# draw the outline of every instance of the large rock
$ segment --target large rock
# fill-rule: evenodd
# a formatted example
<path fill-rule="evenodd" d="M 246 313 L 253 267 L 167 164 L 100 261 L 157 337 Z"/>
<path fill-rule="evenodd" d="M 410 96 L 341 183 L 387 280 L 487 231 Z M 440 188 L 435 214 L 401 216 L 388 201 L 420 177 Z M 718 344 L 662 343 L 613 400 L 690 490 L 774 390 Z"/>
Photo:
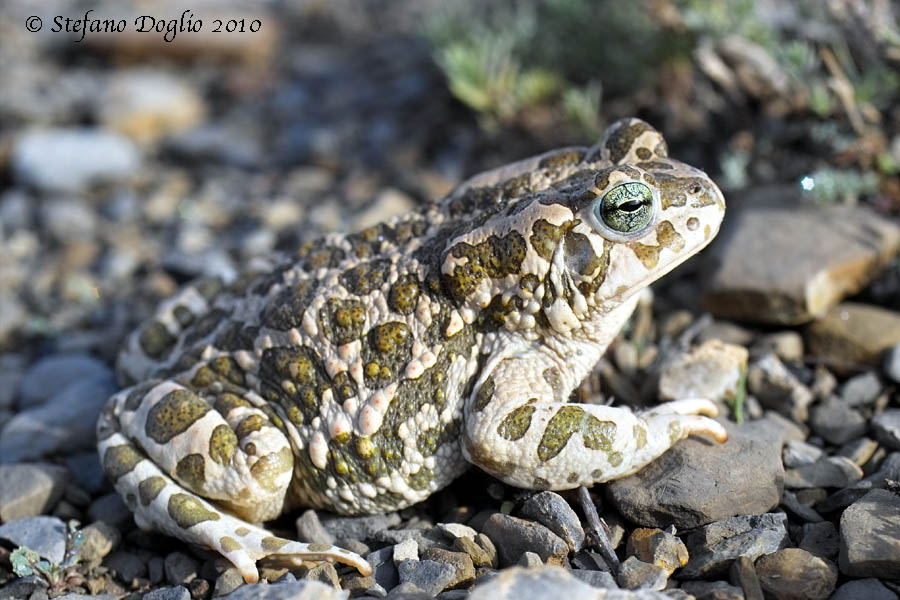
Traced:
<path fill-rule="evenodd" d="M 846 302 L 832 307 L 824 316 L 807 326 L 804 333 L 809 353 L 823 362 L 838 367 L 849 365 L 880 365 L 884 354 L 900 341 L 900 313 L 875 306 Z"/>
<path fill-rule="evenodd" d="M 862 289 L 900 249 L 900 227 L 866 208 L 858 206 L 813 207 L 795 203 L 789 191 L 778 189 L 764 192 L 778 195 L 781 206 L 773 206 L 762 198 L 749 200 L 746 208 L 730 215 L 714 247 L 713 257 L 718 263 L 709 287 L 703 298 L 704 307 L 718 317 L 778 324 L 800 324 L 824 314 L 828 308 L 845 297 Z"/>
<path fill-rule="evenodd" d="M 634 475 L 610 483 L 607 487 L 608 496 L 615 507 L 631 521 L 647 527 L 664 527 L 673 524 L 680 528 L 692 528 L 735 515 L 761 514 L 778 505 L 782 495 L 784 471 L 781 456 L 782 440 L 779 427 L 768 418 L 738 426 L 726 422 L 730 440 L 721 445 L 700 437 L 690 438 L 679 443 L 661 457 Z"/>
<path fill-rule="evenodd" d="M 839 563 L 841 572 L 852 577 L 874 577 L 892 579 L 900 579 L 900 497 L 886 490 L 877 489 L 871 491 L 844 511 L 840 523 L 841 541 Z"/>
<path fill-rule="evenodd" d="M 744 556 L 754 559 L 786 547 L 790 542 L 786 526 L 786 516 L 782 513 L 768 513 L 761 515 L 733 517 L 704 526 L 688 535 L 686 543 L 690 556 L 689 562 L 679 574 L 682 579 L 710 578 L 725 573 L 736 558 Z"/>
<path fill-rule="evenodd" d="M 831 561 L 797 548 L 786 548 L 761 557 L 754 563 L 763 590 L 778 600 L 826 600 L 834 590 L 839 570 Z"/>
<path fill-rule="evenodd" d="M 69 475 L 65 468 L 48 464 L 13 464 L 9 465 L 0 465 L 0 522 L 7 522 L 41 514 L 53 508 L 63 494 Z"/>

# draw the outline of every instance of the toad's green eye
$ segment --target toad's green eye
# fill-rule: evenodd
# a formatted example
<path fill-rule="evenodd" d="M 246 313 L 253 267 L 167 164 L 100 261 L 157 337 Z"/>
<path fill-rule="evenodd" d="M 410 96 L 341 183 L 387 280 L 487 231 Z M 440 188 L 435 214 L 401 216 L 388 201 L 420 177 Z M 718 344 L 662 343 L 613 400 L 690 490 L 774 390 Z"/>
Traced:
<path fill-rule="evenodd" d="M 653 195 L 649 186 L 639 182 L 629 182 L 620 184 L 606 192 L 593 206 L 594 214 L 599 221 L 614 232 L 630 237 L 646 229 L 652 222 L 656 213 Z"/>

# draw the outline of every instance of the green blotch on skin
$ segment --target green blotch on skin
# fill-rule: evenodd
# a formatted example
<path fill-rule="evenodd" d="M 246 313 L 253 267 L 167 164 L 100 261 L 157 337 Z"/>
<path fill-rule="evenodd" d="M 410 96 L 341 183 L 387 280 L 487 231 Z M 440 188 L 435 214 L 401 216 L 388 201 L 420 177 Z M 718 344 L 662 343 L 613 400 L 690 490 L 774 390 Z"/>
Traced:
<path fill-rule="evenodd" d="M 103 467 L 105 472 L 109 479 L 115 482 L 124 475 L 132 471 L 140 461 L 145 457 L 132 446 L 128 444 L 123 445 L 109 447 L 104 454 Z"/>
<path fill-rule="evenodd" d="M 610 154 L 610 161 L 615 164 L 620 162 L 630 151 L 636 139 L 645 132 L 654 130 L 650 126 L 642 122 L 635 122 L 618 128 L 607 138 L 605 145 Z"/>
<path fill-rule="evenodd" d="M 191 495 L 184 493 L 175 493 L 170 496 L 167 509 L 169 515 L 176 523 L 180 528 L 187 529 L 201 522 L 219 520 L 220 515 L 205 508 L 201 502 Z"/>
<path fill-rule="evenodd" d="M 391 286 L 388 299 L 389 305 L 395 311 L 405 315 L 411 314 L 415 309 L 418 302 L 420 291 L 420 285 L 414 276 L 410 276 L 402 279 Z"/>
<path fill-rule="evenodd" d="M 610 452 L 608 455 L 608 460 L 611 466 L 616 467 L 622 464 L 624 458 L 622 453 L 618 452 Z"/>
<path fill-rule="evenodd" d="M 281 331 L 287 331 L 302 324 L 303 315 L 314 297 L 319 285 L 318 281 L 314 279 L 306 279 L 298 282 L 280 291 L 263 310 L 260 319 L 265 326 Z"/>
<path fill-rule="evenodd" d="M 488 405 L 492 398 L 495 390 L 495 384 L 493 376 L 489 376 L 484 382 L 475 397 L 473 405 L 473 411 L 480 412 Z"/>
<path fill-rule="evenodd" d="M 679 423 L 673 421 L 669 425 L 669 439 L 671 444 L 674 444 L 682 439 L 682 429 Z"/>
<path fill-rule="evenodd" d="M 205 461 L 203 456 L 197 453 L 193 453 L 186 456 L 177 462 L 175 474 L 176 478 L 192 491 L 201 492 L 205 486 Z"/>
<path fill-rule="evenodd" d="M 411 488 L 418 491 L 427 490 L 433 479 L 434 476 L 432 471 L 422 466 L 416 473 L 408 476 L 408 483 Z"/>
<path fill-rule="evenodd" d="M 531 424 L 532 417 L 535 410 L 534 406 L 529 404 L 520 406 L 508 413 L 497 429 L 498 434 L 505 439 L 511 441 L 515 441 L 521 439 L 527 432 Z"/>
<path fill-rule="evenodd" d="M 195 318 L 195 316 L 187 307 L 179 305 L 173 309 L 173 315 L 178 322 L 181 327 L 185 327 L 189 325 Z"/>
<path fill-rule="evenodd" d="M 144 506 L 149 506 L 151 502 L 155 499 L 165 486 L 166 482 L 164 478 L 159 476 L 152 476 L 139 482 L 138 490 L 141 504 Z"/>
<path fill-rule="evenodd" d="M 211 409 L 208 403 L 189 390 L 178 389 L 170 392 L 148 411 L 145 427 L 146 435 L 159 444 L 168 443 L 172 438 L 185 431 L 206 414 Z"/>
<path fill-rule="evenodd" d="M 265 426 L 266 422 L 265 418 L 258 414 L 251 414 L 244 418 L 234 429 L 234 433 L 239 440 L 244 438 L 253 432 L 259 431 Z"/>
<path fill-rule="evenodd" d="M 327 544 L 317 543 L 312 543 L 307 546 L 307 549 L 312 552 L 328 552 L 332 551 L 332 546 Z"/>
<path fill-rule="evenodd" d="M 175 344 L 176 339 L 167 329 L 164 324 L 158 321 L 153 321 L 142 329 L 139 339 L 139 343 L 141 347 L 147 355 L 153 358 L 161 358 Z"/>
<path fill-rule="evenodd" d="M 252 475 L 263 488 L 268 491 L 276 491 L 281 488 L 278 481 L 285 472 L 289 472 L 293 466 L 293 456 L 290 449 L 286 447 L 275 453 L 268 454 L 262 457 L 253 464 L 250 469 Z"/>
<path fill-rule="evenodd" d="M 594 450 L 608 451 L 612 450 L 617 427 L 615 423 L 611 421 L 602 421 L 591 415 L 587 415 L 587 419 L 584 425 L 582 434 L 585 447 Z"/>
<path fill-rule="evenodd" d="M 585 412 L 580 406 L 562 406 L 549 421 L 539 444 L 538 449 L 538 459 L 544 462 L 558 455 L 563 449 L 572 435 L 579 429 L 585 416 Z"/>
<path fill-rule="evenodd" d="M 656 228 L 657 245 L 648 245 L 637 242 L 633 242 L 627 243 L 627 245 L 648 270 L 655 268 L 658 264 L 659 259 L 662 249 L 667 248 L 675 252 L 681 251 L 684 246 L 684 239 L 680 234 L 676 232 L 674 226 L 668 221 L 661 221 Z"/>
<path fill-rule="evenodd" d="M 226 392 L 218 395 L 214 403 L 214 409 L 223 416 L 227 416 L 233 409 L 240 407 L 251 407 L 252 405 L 245 399 L 235 394 Z"/>
<path fill-rule="evenodd" d="M 210 437 L 209 446 L 209 455 L 212 460 L 223 465 L 230 465 L 235 451 L 238 445 L 238 438 L 228 425 L 221 424 L 215 427 Z"/>
<path fill-rule="evenodd" d="M 639 425 L 635 425 L 633 429 L 633 435 L 635 442 L 636 449 L 642 449 L 646 445 L 647 441 L 647 433 L 646 429 Z"/>
<path fill-rule="evenodd" d="M 244 385 L 244 373 L 235 360 L 229 356 L 221 356 L 214 359 L 211 364 L 213 370 L 218 374 L 231 383 L 242 386 Z"/>
<path fill-rule="evenodd" d="M 271 536 L 267 536 L 262 539 L 260 543 L 262 549 L 268 552 L 276 552 L 291 542 L 289 540 Z"/>
<path fill-rule="evenodd" d="M 548 221 L 544 219 L 539 219 L 532 225 L 532 233 L 529 240 L 538 255 L 545 260 L 550 261 L 553 253 L 564 233 L 564 228 L 552 224 Z"/>
<path fill-rule="evenodd" d="M 363 333 L 367 316 L 366 310 L 363 304 L 357 300 L 351 299 L 342 299 L 330 298 L 319 311 L 319 323 L 324 336 L 338 346 L 360 338 Z"/>
<path fill-rule="evenodd" d="M 527 253 L 527 244 L 524 237 L 516 231 L 511 231 L 503 237 L 492 235 L 476 246 L 463 242 L 452 247 L 448 253 L 455 258 L 465 258 L 465 262 L 455 263 L 451 273 L 443 275 L 448 290 L 456 302 L 463 302 L 476 288 L 484 278 L 499 279 L 520 272 L 521 264 Z"/>
<path fill-rule="evenodd" d="M 247 535 L 252 532 L 247 528 L 245 527 L 239 527 L 234 530 L 235 534 L 242 537 Z"/>
<path fill-rule="evenodd" d="M 376 328 L 374 334 L 375 347 L 378 352 L 383 353 L 390 353 L 400 346 L 407 340 L 411 333 L 409 328 L 405 323 L 397 322 L 390 322 L 381 325 Z"/>
<path fill-rule="evenodd" d="M 219 538 L 220 548 L 225 552 L 233 552 L 241 549 L 242 547 L 235 539 L 228 536 L 223 536 Z"/>

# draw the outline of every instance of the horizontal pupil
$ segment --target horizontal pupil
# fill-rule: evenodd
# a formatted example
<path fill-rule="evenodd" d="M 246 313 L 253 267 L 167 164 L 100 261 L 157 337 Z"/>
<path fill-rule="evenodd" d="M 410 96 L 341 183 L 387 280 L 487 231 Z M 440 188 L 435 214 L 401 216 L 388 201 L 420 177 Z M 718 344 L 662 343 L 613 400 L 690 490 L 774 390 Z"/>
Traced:
<path fill-rule="evenodd" d="M 619 205 L 617 209 L 628 212 L 634 212 L 640 209 L 643 204 L 640 200 L 631 200 L 626 202 Z"/>

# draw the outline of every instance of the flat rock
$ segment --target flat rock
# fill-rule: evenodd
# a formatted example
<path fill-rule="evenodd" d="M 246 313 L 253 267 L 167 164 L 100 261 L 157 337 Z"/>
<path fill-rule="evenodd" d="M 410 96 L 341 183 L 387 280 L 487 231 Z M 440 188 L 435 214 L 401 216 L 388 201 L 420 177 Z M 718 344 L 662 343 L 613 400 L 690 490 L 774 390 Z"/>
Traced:
<path fill-rule="evenodd" d="M 744 347 L 725 343 L 718 340 L 709 340 L 690 352 L 681 356 L 667 365 L 661 373 L 659 383 L 659 392 L 662 399 L 675 400 L 687 398 L 703 398 L 714 401 L 726 401 L 731 399 L 737 394 L 739 384 L 747 366 L 748 352 Z"/>
<path fill-rule="evenodd" d="M 8 465 L 0 465 L 0 522 L 8 522 L 49 512 L 56 504 L 62 495 L 69 477 L 68 471 L 64 468 L 47 464 L 12 464 Z"/>
<path fill-rule="evenodd" d="M 812 391 L 797 378 L 792 371 L 788 369 L 774 353 L 768 353 L 753 362 L 749 367 L 747 375 L 747 388 L 763 405 L 776 411 L 796 422 L 805 422 L 808 417 L 808 406 L 813 402 L 814 398 Z"/>
<path fill-rule="evenodd" d="M 887 588 L 879 581 L 873 578 L 866 578 L 847 582 L 838 588 L 830 600 L 857 600 L 861 599 L 870 600 L 897 600 L 899 596 Z"/>
<path fill-rule="evenodd" d="M 892 480 L 900 480 L 900 452 L 892 452 L 882 461 L 877 471 L 865 477 L 852 485 L 847 487 L 816 503 L 816 509 L 824 513 L 831 512 L 850 505 L 864 496 L 873 489 L 880 489 L 886 487 L 886 482 Z"/>
<path fill-rule="evenodd" d="M 12 166 L 16 181 L 45 191 L 58 192 L 76 192 L 94 183 L 123 180 L 133 175 L 140 165 L 140 155 L 131 141 L 124 137 L 97 129 L 81 128 L 55 128 L 51 129 L 36 129 L 22 134 L 14 143 L 12 151 Z"/>
<path fill-rule="evenodd" d="M 667 569 L 661 566 L 641 561 L 633 555 L 622 562 L 616 580 L 617 584 L 622 588 L 632 590 L 639 589 L 662 590 L 666 587 L 669 573 Z"/>
<path fill-rule="evenodd" d="M 0 431 L 0 454 L 5 460 L 18 461 L 34 460 L 57 453 L 69 453 L 94 447 L 96 441 L 95 430 L 98 417 L 109 396 L 116 391 L 117 387 L 111 373 L 105 376 L 80 379 L 64 387 L 44 404 L 23 410 L 14 416 Z"/>
<path fill-rule="evenodd" d="M 483 533 L 489 537 L 497 547 L 499 555 L 501 566 L 515 564 L 524 552 L 531 551 L 539 555 L 542 561 L 553 564 L 561 564 L 569 552 L 569 546 L 558 536 L 541 524 L 499 513 L 495 513 L 488 519 L 483 528 Z"/>
<path fill-rule="evenodd" d="M 91 379 L 109 379 L 113 373 L 109 367 L 94 357 L 84 354 L 58 354 L 42 358 L 29 368 L 21 382 L 19 407 L 22 409 L 37 405 L 42 403 L 77 381 Z"/>
<path fill-rule="evenodd" d="M 840 537 L 836 527 L 831 521 L 824 521 L 813 523 L 807 523 L 802 526 L 798 547 L 812 553 L 826 558 L 833 559 L 838 555 L 840 544 Z"/>
<path fill-rule="evenodd" d="M 685 542 L 690 555 L 690 560 L 680 573 L 680 578 L 687 579 L 708 578 L 726 573 L 733 560 L 741 556 L 747 556 L 753 559 L 786 547 L 790 542 L 786 527 L 786 516 L 780 513 L 768 513 L 760 515 L 733 517 L 703 526 L 687 536 Z"/>
<path fill-rule="evenodd" d="M 540 567 L 531 568 L 515 567 L 503 570 L 486 582 L 474 585 L 468 600 L 522 600 L 528 598 L 576 598 L 580 600 L 671 600 L 665 594 L 651 590 L 632 591 L 608 589 L 599 589 L 580 581 L 562 567 L 545 565 Z"/>
<path fill-rule="evenodd" d="M 0 537 L 7 540 L 16 546 L 25 546 L 36 552 L 41 556 L 57 564 L 63 561 L 65 552 L 67 532 L 65 523 L 57 517 L 47 516 L 35 516 L 8 522 L 0 526 Z"/>
<path fill-rule="evenodd" d="M 326 530 L 338 540 L 349 539 L 365 540 L 370 538 L 376 533 L 400 524 L 400 517 L 396 512 L 382 515 L 352 516 L 320 515 L 319 520 Z"/>
<path fill-rule="evenodd" d="M 890 579 L 900 579 L 900 497 L 886 490 L 877 489 L 870 492 L 847 508 L 841 516 L 840 525 L 841 541 L 839 563 L 841 572 L 852 577 L 876 577 Z"/>
<path fill-rule="evenodd" d="M 680 528 L 692 528 L 735 515 L 764 513 L 779 504 L 782 494 L 783 467 L 781 460 L 781 441 L 780 428 L 772 426 L 769 417 L 739 426 L 732 423 L 725 423 L 730 439 L 724 444 L 713 443 L 705 438 L 693 437 L 678 443 L 661 457 L 634 475 L 607 484 L 607 494 L 613 505 L 632 522 L 649 527 L 664 527 L 673 524 Z"/>
<path fill-rule="evenodd" d="M 882 384 L 878 376 L 874 372 L 871 371 L 855 376 L 849 379 L 841 386 L 840 391 L 841 400 L 847 405 L 853 407 L 870 405 L 876 400 L 881 393 L 883 388 Z"/>
<path fill-rule="evenodd" d="M 560 495 L 550 491 L 544 491 L 536 494 L 527 499 L 520 508 L 520 514 L 524 517 L 539 522 L 561 538 L 567 543 L 571 551 L 576 552 L 581 549 L 585 539 L 585 534 L 578 516 L 568 503 Z"/>
<path fill-rule="evenodd" d="M 848 458 L 841 456 L 829 456 L 821 458 L 814 463 L 786 470 L 784 474 L 784 487 L 791 489 L 804 488 L 831 487 L 844 488 L 860 480 L 864 476 L 861 468 Z"/>
<path fill-rule="evenodd" d="M 263 584 L 243 585 L 231 593 L 220 598 L 224 600 L 347 600 L 349 596 L 348 592 L 337 590 L 330 586 L 316 581 L 301 580 L 292 582 L 273 584 Z"/>
<path fill-rule="evenodd" d="M 315 510 L 310 509 L 305 511 L 296 521 L 296 526 L 298 533 L 298 539 L 308 543 L 316 543 L 333 545 L 335 541 L 334 537 L 322 524 Z"/>
<path fill-rule="evenodd" d="M 453 565 L 431 560 L 403 560 L 397 564 L 400 582 L 412 584 L 429 595 L 434 596 L 444 590 L 456 577 L 456 570 Z"/>
<path fill-rule="evenodd" d="M 900 227 L 872 211 L 861 207 L 838 206 L 824 207 L 803 205 L 785 197 L 782 203 L 790 203 L 790 207 L 777 207 L 760 203 L 746 203 L 746 208 L 730 215 L 712 249 L 716 269 L 702 300 L 704 308 L 718 317 L 775 324 L 800 324 L 822 315 L 837 301 L 862 289 L 900 249 Z M 785 196 L 794 192 L 778 191 Z"/>
<path fill-rule="evenodd" d="M 841 445 L 864 435 L 867 429 L 866 419 L 860 413 L 845 402 L 837 399 L 831 399 L 823 403 L 819 404 L 812 409 L 810 417 L 810 427 L 815 433 L 833 445 Z"/>
<path fill-rule="evenodd" d="M 881 364 L 884 353 L 900 341 L 900 313 L 875 306 L 848 302 L 844 302 L 829 309 L 825 315 L 807 326 L 804 331 L 808 352 L 821 361 L 838 368 L 848 365 L 867 365 L 876 366 Z"/>
<path fill-rule="evenodd" d="M 756 560 L 755 566 L 763 591 L 777 600 L 824 600 L 830 596 L 834 589 L 838 574 L 837 567 L 830 561 L 798 548 L 787 548 L 762 556 Z"/>
<path fill-rule="evenodd" d="M 891 449 L 900 450 L 900 409 L 889 409 L 873 417 L 871 423 L 875 438 L 883 445 Z"/>

